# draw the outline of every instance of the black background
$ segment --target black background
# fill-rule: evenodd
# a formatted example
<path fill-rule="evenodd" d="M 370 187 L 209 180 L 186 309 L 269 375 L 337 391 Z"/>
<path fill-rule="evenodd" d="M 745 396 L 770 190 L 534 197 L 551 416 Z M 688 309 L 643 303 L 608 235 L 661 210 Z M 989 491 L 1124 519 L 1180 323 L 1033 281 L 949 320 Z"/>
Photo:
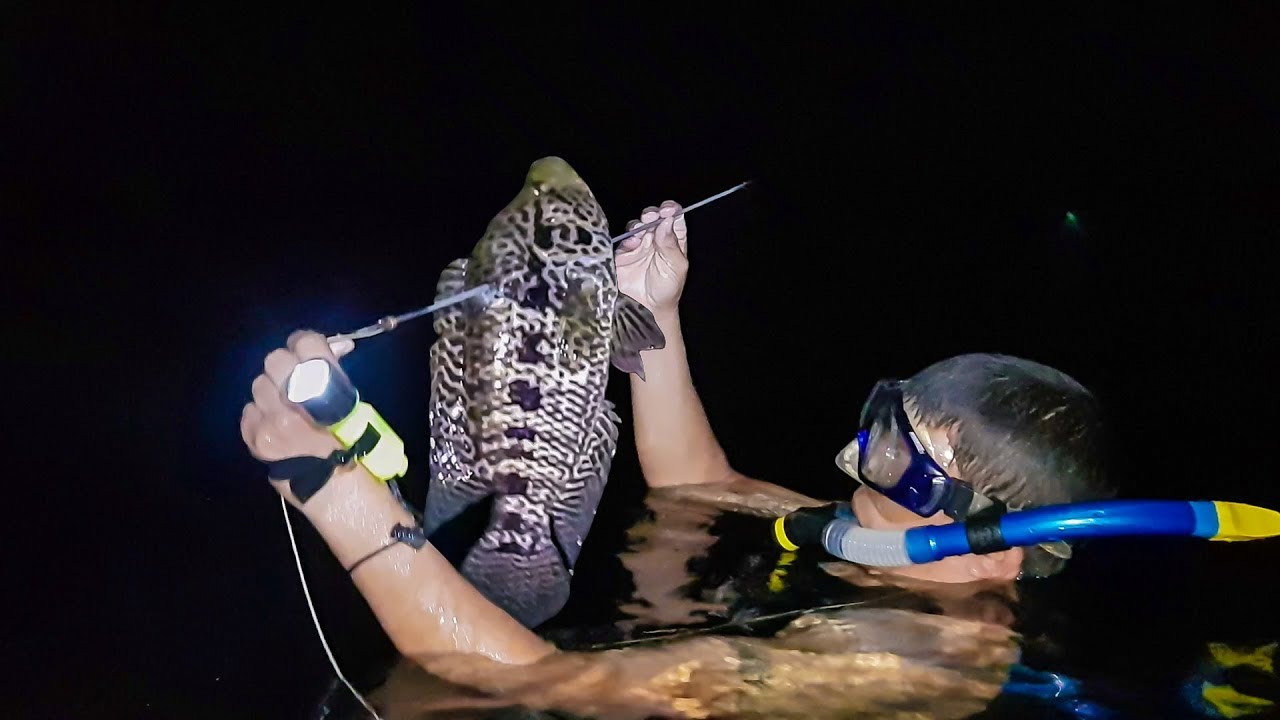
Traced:
<path fill-rule="evenodd" d="M 340 332 L 429 302 L 440 268 L 469 249 L 538 156 L 565 156 L 591 184 L 618 232 L 645 207 L 669 198 L 688 204 L 750 178 L 752 188 L 690 215 L 692 268 L 683 306 L 693 373 L 722 442 L 741 471 L 832 498 L 850 490 L 832 463 L 871 384 L 964 351 L 1003 351 L 1056 365 L 1097 391 L 1109 410 L 1123 495 L 1222 499 L 1280 506 L 1274 463 L 1271 290 L 1276 219 L 1276 15 L 1257 4 L 1198 10 L 1022 12 L 972 4 L 934 3 L 913 8 L 866 5 L 844 13 L 646 7 L 629 14 L 534 6 L 461 16 L 425 4 L 368 9 L 175 7 L 146 11 L 105 4 L 3 14 L 4 139 L 0 202 L 16 363 L 6 525 L 12 568 L 6 694 L 21 717 L 302 717 L 331 676 L 299 588 L 276 497 L 238 438 L 238 415 L 263 356 L 299 326 Z M 1139 681 L 1178 674 L 1204 639 L 1274 638 L 1275 542 L 1236 546 L 1137 540 L 1108 544 L 1054 585 L 1054 603 L 1071 622 L 1080 669 Z M 415 468 L 425 468 L 428 323 L 362 344 L 345 366 L 407 441 Z M 375 667 L 389 649 L 372 617 L 308 527 L 299 532 L 321 618 L 349 675 Z M 633 448 L 625 428 L 607 504 L 616 508 L 640 498 Z M 626 385 L 618 374 L 609 390 L 627 418 Z M 623 531 L 598 521 L 598 549 Z M 1082 233 L 1063 228 L 1068 210 L 1080 216 Z"/>

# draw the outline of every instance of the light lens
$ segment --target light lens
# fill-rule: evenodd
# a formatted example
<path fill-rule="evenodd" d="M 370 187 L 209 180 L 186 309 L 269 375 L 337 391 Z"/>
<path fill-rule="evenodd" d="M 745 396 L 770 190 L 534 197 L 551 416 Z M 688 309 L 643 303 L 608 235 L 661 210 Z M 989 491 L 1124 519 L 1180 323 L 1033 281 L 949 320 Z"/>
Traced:
<path fill-rule="evenodd" d="M 317 358 L 300 363 L 290 376 L 287 387 L 287 396 L 291 402 L 303 403 L 323 395 L 329 386 L 331 375 L 330 364 L 323 359 Z"/>

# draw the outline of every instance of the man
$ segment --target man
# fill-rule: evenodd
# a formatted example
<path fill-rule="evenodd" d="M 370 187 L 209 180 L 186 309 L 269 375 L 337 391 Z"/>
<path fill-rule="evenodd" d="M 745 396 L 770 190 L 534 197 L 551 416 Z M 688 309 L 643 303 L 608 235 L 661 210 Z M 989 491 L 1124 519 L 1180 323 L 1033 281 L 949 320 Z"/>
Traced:
<path fill-rule="evenodd" d="M 1098 441 L 1098 412 L 1091 394 L 1064 374 L 1025 360 L 991 355 L 968 355 L 940 362 L 900 384 L 878 385 L 863 416 L 867 437 L 865 458 L 858 442 L 849 445 L 836 462 L 860 482 L 851 504 L 864 528 L 883 529 L 946 523 L 997 504 L 1016 509 L 1105 496 Z M 716 503 L 780 513 L 821 502 L 734 471 L 715 437 L 693 385 L 680 326 L 678 303 L 688 271 L 687 226 L 670 200 L 629 225 L 664 218 L 656 228 L 623 242 L 616 257 L 620 290 L 648 306 L 666 336 L 665 348 L 644 353 L 646 380 L 631 379 L 635 446 L 649 488 L 681 487 Z M 408 657 L 426 658 L 443 653 L 476 653 L 506 663 L 532 663 L 555 652 L 555 648 L 479 595 L 429 543 L 417 550 L 402 543 L 371 556 L 352 571 L 352 577 L 397 648 Z M 344 568 L 386 545 L 395 524 L 413 525 L 412 517 L 387 488 L 356 463 L 337 470 L 325 486 L 302 505 L 284 482 L 272 485 L 314 524 Z M 298 362 L 320 356 L 334 360 L 352 350 L 351 344 L 330 348 L 319 333 L 300 332 L 267 358 L 241 422 L 242 435 L 253 456 L 266 462 L 302 455 L 325 457 L 338 448 L 337 441 L 280 398 L 282 383 Z M 945 583 L 1009 582 L 1025 572 L 1039 575 L 1057 571 L 1067 554 L 1064 545 L 1050 548 L 1014 548 L 987 555 L 954 557 L 930 564 L 884 570 L 886 575 Z M 894 482 L 908 472 L 923 472 L 950 490 L 950 505 L 932 514 L 921 504 L 906 508 L 891 498 Z M 922 452 L 909 443 L 909 430 L 921 440 Z"/>
<path fill-rule="evenodd" d="M 868 400 L 868 409 L 880 413 L 870 419 L 868 447 L 879 451 L 859 468 L 859 445 L 853 441 L 838 455 L 838 466 L 856 479 L 884 478 L 881 485 L 890 487 L 913 457 L 945 482 L 966 485 L 977 494 L 970 505 L 977 510 L 998 500 L 1012 509 L 1109 497 L 1104 474 L 1100 413 L 1092 394 L 1065 374 L 1034 362 L 997 355 L 964 355 L 939 362 L 900 384 L 879 386 Z M 637 452 L 649 487 L 684 485 L 716 486 L 743 500 L 752 495 L 783 499 L 796 495 L 734 471 L 712 432 L 691 380 L 677 307 L 688 271 L 687 228 L 682 215 L 623 243 L 617 259 L 620 287 L 650 308 L 668 341 L 664 350 L 645 353 L 646 380 L 631 379 Z M 926 565 L 889 569 L 885 573 L 934 581 L 1012 580 L 1024 571 L 1041 576 L 1062 568 L 1065 545 L 1050 548 L 1012 549 L 988 555 L 954 557 Z M 873 483 L 862 482 L 850 500 L 861 525 L 875 530 L 954 522 L 944 510 L 925 518 L 893 501 Z M 679 207 L 669 200 L 659 208 L 648 208 L 639 222 L 672 217 Z M 914 429 L 926 452 L 916 453 L 905 432 Z M 962 517 L 970 506 L 950 509 Z M 909 428 L 895 420 L 904 412 Z"/>

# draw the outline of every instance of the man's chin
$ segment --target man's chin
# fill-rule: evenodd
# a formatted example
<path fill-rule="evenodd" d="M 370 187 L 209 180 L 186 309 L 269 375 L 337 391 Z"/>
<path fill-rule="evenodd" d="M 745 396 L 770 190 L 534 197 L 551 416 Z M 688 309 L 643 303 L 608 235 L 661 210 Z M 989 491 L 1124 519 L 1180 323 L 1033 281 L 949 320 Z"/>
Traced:
<path fill-rule="evenodd" d="M 963 558 L 948 558 L 943 560 L 925 564 L 894 567 L 886 567 L 870 569 L 886 581 L 901 580 L 955 586 L 976 583 L 978 579 L 968 572 Z"/>

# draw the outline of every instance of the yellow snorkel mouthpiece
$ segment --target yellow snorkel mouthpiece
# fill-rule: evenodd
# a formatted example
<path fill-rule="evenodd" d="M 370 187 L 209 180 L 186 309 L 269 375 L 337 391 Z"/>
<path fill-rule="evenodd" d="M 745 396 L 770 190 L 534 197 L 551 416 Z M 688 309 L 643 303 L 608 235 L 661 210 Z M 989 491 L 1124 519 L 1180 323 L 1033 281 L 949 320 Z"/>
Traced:
<path fill-rule="evenodd" d="M 1212 541 L 1222 541 L 1229 542 L 1254 540 L 1280 536 L 1280 512 L 1269 509 L 1241 503 L 1221 501 L 1212 501 L 1217 519 L 1217 528 L 1215 534 L 1208 539 Z"/>

